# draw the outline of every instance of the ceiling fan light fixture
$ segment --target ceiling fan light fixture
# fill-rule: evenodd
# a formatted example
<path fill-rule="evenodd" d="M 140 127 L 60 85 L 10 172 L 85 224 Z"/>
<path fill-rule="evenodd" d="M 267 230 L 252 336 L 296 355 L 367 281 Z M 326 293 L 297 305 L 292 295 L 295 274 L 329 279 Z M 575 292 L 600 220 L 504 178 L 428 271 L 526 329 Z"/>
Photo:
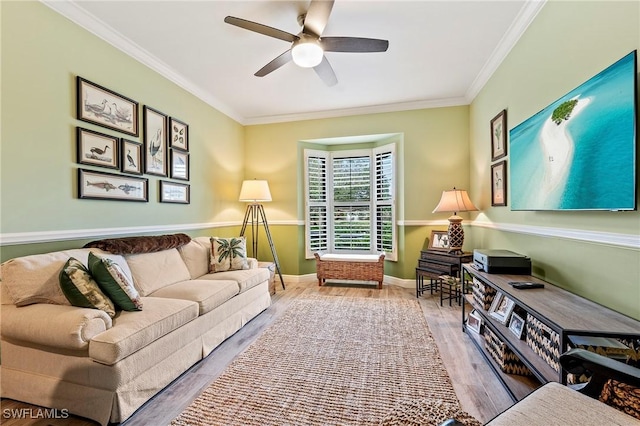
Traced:
<path fill-rule="evenodd" d="M 322 47 L 317 42 L 313 41 L 302 41 L 294 43 L 291 52 L 294 63 L 299 66 L 305 68 L 311 68 L 319 65 L 322 61 L 324 54 Z"/>

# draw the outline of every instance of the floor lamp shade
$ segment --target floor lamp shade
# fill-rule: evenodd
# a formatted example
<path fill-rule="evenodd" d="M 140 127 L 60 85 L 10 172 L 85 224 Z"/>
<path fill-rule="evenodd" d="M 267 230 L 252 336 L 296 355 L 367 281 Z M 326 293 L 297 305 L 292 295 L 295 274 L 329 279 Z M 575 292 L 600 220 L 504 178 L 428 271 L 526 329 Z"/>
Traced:
<path fill-rule="evenodd" d="M 264 202 L 268 202 L 272 201 L 271 193 L 270 192 L 268 182 L 265 180 L 245 180 L 242 185 L 239 198 L 239 201 L 244 202 L 250 202 L 255 203 Z"/>
<path fill-rule="evenodd" d="M 463 218 L 457 215 L 458 212 L 476 211 L 478 210 L 471 201 L 466 190 L 459 190 L 454 188 L 453 190 L 447 190 L 443 191 L 440 201 L 432 213 L 443 212 L 448 212 L 454 214 L 448 218 L 449 222 L 448 232 L 449 242 L 449 251 L 454 252 L 461 252 L 464 241 L 464 231 L 461 224 Z"/>

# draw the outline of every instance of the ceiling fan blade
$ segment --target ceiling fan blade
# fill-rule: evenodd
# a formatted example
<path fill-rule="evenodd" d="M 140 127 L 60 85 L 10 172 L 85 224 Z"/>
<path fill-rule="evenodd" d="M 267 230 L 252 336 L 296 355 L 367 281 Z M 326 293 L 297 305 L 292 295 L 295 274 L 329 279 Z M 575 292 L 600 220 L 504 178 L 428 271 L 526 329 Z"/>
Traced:
<path fill-rule="evenodd" d="M 278 29 L 254 22 L 231 16 L 227 16 L 223 21 L 227 23 L 245 29 L 265 35 L 286 41 L 291 42 L 298 40 L 298 36 Z"/>
<path fill-rule="evenodd" d="M 291 50 L 290 49 L 285 52 L 274 59 L 254 74 L 255 76 L 262 77 L 274 71 L 292 60 Z"/>
<path fill-rule="evenodd" d="M 334 86 L 337 82 L 337 78 L 333 69 L 325 56 L 322 61 L 322 62 L 314 68 L 316 73 L 324 82 L 328 86 Z"/>
<path fill-rule="evenodd" d="M 324 37 L 319 40 L 324 51 L 331 52 L 353 52 L 357 53 L 376 52 L 385 52 L 388 48 L 389 42 L 386 40 L 366 38 L 348 37 Z"/>
<path fill-rule="evenodd" d="M 303 32 L 307 34 L 312 34 L 317 36 L 321 36 L 327 24 L 334 2 L 334 0 L 311 0 L 311 2 L 305 16 Z"/>

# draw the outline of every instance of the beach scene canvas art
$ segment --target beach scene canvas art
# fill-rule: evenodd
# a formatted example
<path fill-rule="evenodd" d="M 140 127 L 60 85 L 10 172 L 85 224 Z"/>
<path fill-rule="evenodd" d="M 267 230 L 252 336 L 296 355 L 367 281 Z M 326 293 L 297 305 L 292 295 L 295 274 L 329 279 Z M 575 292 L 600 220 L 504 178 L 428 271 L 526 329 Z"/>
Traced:
<path fill-rule="evenodd" d="M 635 206 L 635 185 L 636 131 L 635 127 L 636 95 L 636 52 L 634 51 L 511 130 L 510 135 L 511 164 L 510 169 L 512 210 L 633 210 Z"/>

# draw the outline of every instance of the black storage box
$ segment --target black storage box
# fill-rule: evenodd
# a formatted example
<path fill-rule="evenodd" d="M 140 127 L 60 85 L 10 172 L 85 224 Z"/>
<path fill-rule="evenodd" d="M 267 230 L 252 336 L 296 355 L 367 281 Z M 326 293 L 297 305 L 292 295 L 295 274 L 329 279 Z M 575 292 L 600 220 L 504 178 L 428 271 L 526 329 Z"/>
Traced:
<path fill-rule="evenodd" d="M 480 270 L 489 273 L 506 274 L 531 275 L 531 260 L 526 256 L 507 250 L 499 250 L 475 249 L 473 255 L 474 265 Z"/>

